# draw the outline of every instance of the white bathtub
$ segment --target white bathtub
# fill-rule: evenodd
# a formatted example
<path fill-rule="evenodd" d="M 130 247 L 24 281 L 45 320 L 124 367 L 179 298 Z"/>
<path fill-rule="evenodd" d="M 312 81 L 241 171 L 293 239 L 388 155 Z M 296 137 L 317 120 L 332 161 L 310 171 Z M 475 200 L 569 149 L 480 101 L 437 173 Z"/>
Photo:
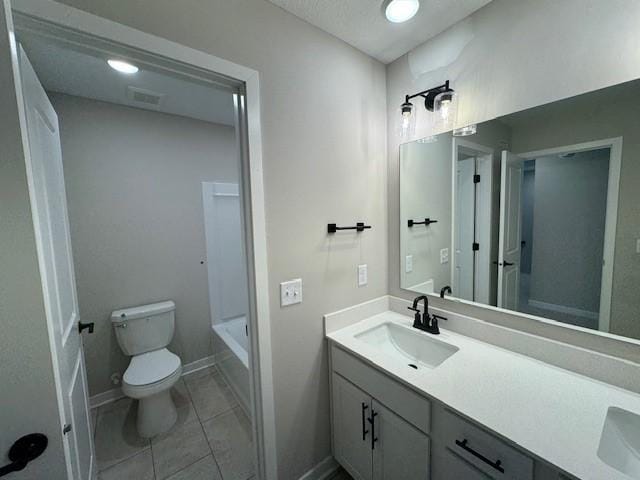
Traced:
<path fill-rule="evenodd" d="M 248 346 L 247 324 L 245 315 L 226 320 L 212 326 L 213 331 L 214 353 L 216 364 L 237 397 L 244 410 L 249 414 L 250 410 L 250 404 Z"/>

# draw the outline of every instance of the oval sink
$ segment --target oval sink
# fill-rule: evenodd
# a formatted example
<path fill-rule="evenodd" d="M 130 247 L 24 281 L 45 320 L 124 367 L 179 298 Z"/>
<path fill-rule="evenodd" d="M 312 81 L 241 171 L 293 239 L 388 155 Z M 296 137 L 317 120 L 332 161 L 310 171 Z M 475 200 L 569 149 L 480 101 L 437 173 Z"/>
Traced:
<path fill-rule="evenodd" d="M 391 322 L 387 322 L 355 335 L 357 339 L 368 345 L 373 347 L 394 358 L 404 361 L 413 368 L 425 367 L 435 368 L 460 349 L 459 348 L 436 339 L 425 333 L 410 329 Z"/>
<path fill-rule="evenodd" d="M 640 479 L 640 415 L 615 407 L 610 407 L 607 412 L 603 430 L 601 436 L 598 452 L 600 459 L 612 467 L 632 478 Z"/>

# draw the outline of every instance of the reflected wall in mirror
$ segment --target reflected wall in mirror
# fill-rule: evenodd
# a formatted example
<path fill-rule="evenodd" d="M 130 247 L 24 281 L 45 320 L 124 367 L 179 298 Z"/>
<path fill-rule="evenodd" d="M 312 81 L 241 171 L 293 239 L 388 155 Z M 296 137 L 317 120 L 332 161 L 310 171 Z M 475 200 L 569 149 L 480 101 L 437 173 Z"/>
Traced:
<path fill-rule="evenodd" d="M 640 339 L 640 133 L 640 79 L 480 123 L 475 134 L 459 138 L 450 132 L 400 145 L 400 252 L 401 288 L 417 292 L 439 294 L 442 289 L 450 285 L 453 298 L 498 307 L 569 324 Z"/>

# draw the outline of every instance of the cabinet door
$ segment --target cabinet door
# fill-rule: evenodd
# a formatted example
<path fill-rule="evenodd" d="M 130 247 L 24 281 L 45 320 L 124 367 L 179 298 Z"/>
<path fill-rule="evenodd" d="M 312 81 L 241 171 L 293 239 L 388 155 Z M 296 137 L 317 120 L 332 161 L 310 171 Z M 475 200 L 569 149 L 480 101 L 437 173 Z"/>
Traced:
<path fill-rule="evenodd" d="M 401 479 L 426 480 L 430 479 L 430 462 L 429 437 L 397 415 L 374 400 L 372 400 L 372 414 L 374 418 L 374 422 L 371 428 L 377 439 L 373 445 L 373 480 L 397 480 Z"/>
<path fill-rule="evenodd" d="M 371 426 L 368 421 L 371 411 L 371 398 L 365 393 L 339 375 L 333 372 L 333 415 L 334 457 L 356 480 L 372 480 L 372 456 L 370 439 L 371 433 Z"/>

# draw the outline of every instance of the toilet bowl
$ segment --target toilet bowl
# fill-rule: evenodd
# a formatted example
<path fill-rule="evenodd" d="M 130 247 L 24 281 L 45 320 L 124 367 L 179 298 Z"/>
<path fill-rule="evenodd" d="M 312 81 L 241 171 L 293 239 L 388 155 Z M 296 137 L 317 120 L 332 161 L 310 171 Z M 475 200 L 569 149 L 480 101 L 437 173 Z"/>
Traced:
<path fill-rule="evenodd" d="M 140 437 L 149 438 L 168 431 L 175 423 L 178 415 L 172 398 L 170 389 L 177 382 L 181 375 L 182 369 L 180 358 L 165 348 L 133 356 L 129 365 L 123 376 L 122 390 L 125 395 L 131 398 L 139 400 L 137 415 L 137 429 Z"/>
<path fill-rule="evenodd" d="M 154 304 L 119 310 L 112 312 L 111 319 L 119 345 L 125 354 L 131 356 L 130 363 L 123 376 L 123 394 L 138 401 L 137 430 L 140 437 L 149 438 L 168 431 L 176 422 L 177 412 L 170 391 L 182 374 L 182 367 L 180 358 L 166 348 L 173 336 L 175 324 L 175 305 L 171 300 Z"/>

